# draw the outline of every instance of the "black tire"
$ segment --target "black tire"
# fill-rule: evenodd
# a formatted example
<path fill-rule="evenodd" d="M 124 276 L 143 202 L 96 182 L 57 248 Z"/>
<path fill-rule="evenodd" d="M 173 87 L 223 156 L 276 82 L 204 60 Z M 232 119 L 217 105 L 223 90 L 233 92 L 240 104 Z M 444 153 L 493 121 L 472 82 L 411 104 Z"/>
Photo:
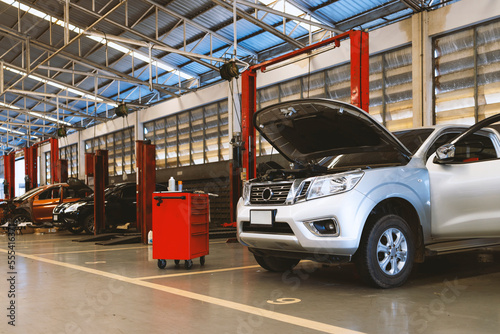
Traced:
<path fill-rule="evenodd" d="M 157 264 L 159 269 L 164 269 L 166 267 L 167 261 L 163 259 L 158 259 Z"/>
<path fill-rule="evenodd" d="M 300 261 L 300 259 L 294 259 L 284 258 L 269 256 L 259 256 L 254 254 L 255 259 L 260 266 L 265 269 L 272 272 L 284 272 L 293 269 Z"/>
<path fill-rule="evenodd" d="M 31 220 L 31 218 L 25 213 L 18 213 L 13 215 L 10 221 L 15 225 L 17 226 L 19 223 L 30 222 Z"/>
<path fill-rule="evenodd" d="M 94 218 L 93 214 L 91 214 L 84 218 L 83 222 L 83 226 L 87 234 L 95 235 L 94 234 L 95 227 L 94 224 Z"/>
<path fill-rule="evenodd" d="M 370 285 L 380 288 L 392 288 L 400 286 L 405 283 L 409 276 L 413 267 L 415 252 L 414 236 L 407 222 L 402 218 L 396 215 L 387 215 L 380 218 L 373 224 L 368 225 L 363 233 L 359 248 L 356 254 L 356 264 L 361 277 Z"/>
<path fill-rule="evenodd" d="M 181 260 L 174 260 L 175 265 L 179 265 L 180 261 Z"/>
<path fill-rule="evenodd" d="M 201 256 L 200 259 L 200 265 L 203 266 L 205 265 L 205 256 Z"/>
<path fill-rule="evenodd" d="M 185 265 L 185 269 L 191 269 L 193 266 L 193 261 L 191 260 L 185 260 L 184 267 Z"/>
<path fill-rule="evenodd" d="M 68 231 L 74 234 L 80 234 L 84 229 L 84 227 L 82 226 L 71 226 L 67 228 Z"/>

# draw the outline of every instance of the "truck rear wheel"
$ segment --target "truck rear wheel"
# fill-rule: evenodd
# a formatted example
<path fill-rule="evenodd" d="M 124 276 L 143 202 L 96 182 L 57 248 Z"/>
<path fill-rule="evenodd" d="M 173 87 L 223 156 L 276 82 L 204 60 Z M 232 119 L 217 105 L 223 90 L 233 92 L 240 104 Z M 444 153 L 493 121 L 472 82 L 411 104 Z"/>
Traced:
<path fill-rule="evenodd" d="M 360 245 L 356 255 L 356 265 L 361 276 L 368 284 L 381 288 L 392 288 L 402 285 L 408 278 L 410 274 L 414 263 L 415 249 L 414 238 L 411 229 L 406 221 L 402 218 L 396 215 L 386 215 L 377 220 L 374 224 L 367 226 L 367 230 L 364 231 Z"/>

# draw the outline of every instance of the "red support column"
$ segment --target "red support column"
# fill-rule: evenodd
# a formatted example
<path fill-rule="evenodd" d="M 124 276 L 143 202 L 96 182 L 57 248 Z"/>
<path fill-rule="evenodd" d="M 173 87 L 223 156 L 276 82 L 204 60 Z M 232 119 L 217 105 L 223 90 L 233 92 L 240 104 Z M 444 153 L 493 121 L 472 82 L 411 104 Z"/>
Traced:
<path fill-rule="evenodd" d="M 256 139 L 255 141 L 256 132 L 253 123 L 253 116 L 256 110 L 256 101 L 257 97 L 256 82 L 256 73 L 251 70 L 247 70 L 242 75 L 242 104 L 241 108 L 242 116 L 242 138 L 243 142 L 242 165 L 246 174 L 246 180 L 255 178 L 256 174 Z"/>
<path fill-rule="evenodd" d="M 138 140 L 136 143 L 136 156 L 137 186 L 136 184 L 137 195 L 136 214 L 137 230 L 141 232 L 141 240 L 145 245 L 148 242 L 147 237 L 149 231 L 152 230 L 152 198 L 156 183 L 156 166 L 155 145 L 149 143 L 151 141 L 142 141 Z"/>
<path fill-rule="evenodd" d="M 15 197 L 15 152 L 8 155 L 4 155 L 4 191 L 5 199 L 11 199 Z"/>
<path fill-rule="evenodd" d="M 233 161 L 230 165 L 230 179 L 231 185 L 230 189 L 231 205 L 230 209 L 231 221 L 235 223 L 236 217 L 236 208 L 234 204 L 237 203 L 242 191 L 242 179 L 246 180 L 255 178 L 256 174 L 256 139 L 255 141 L 256 132 L 253 123 L 253 116 L 256 110 L 257 91 L 256 88 L 256 73 L 254 69 L 249 69 L 241 74 L 242 83 L 241 122 L 241 132 L 242 147 L 237 146 L 233 148 Z"/>
<path fill-rule="evenodd" d="M 60 181 L 59 176 L 57 172 L 57 163 L 59 159 L 59 154 L 58 139 L 56 138 L 50 138 L 50 142 L 51 156 L 50 160 L 51 178 L 53 184 L 61 182 Z"/>
<path fill-rule="evenodd" d="M 369 40 L 367 32 L 357 31 L 350 31 L 351 53 L 351 103 L 369 113 Z"/>
<path fill-rule="evenodd" d="M 32 189 L 37 187 L 38 183 L 37 176 L 37 145 L 33 145 L 33 146 L 22 149 L 24 150 L 25 168 L 25 190 L 26 192 Z"/>
<path fill-rule="evenodd" d="M 38 175 L 37 171 L 38 153 L 38 147 L 37 145 L 33 145 L 28 149 L 28 153 L 30 157 L 30 164 L 28 167 L 28 175 L 31 181 L 31 187 L 35 189 L 38 185 Z"/>

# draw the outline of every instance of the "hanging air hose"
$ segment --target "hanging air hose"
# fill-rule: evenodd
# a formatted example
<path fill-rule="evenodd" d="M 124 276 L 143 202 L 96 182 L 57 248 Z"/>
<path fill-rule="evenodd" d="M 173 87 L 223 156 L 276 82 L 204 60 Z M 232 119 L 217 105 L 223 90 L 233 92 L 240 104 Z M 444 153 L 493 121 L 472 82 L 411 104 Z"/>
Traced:
<path fill-rule="evenodd" d="M 222 65 L 220 68 L 220 74 L 222 78 L 228 81 L 230 81 L 234 78 L 238 78 L 239 76 L 239 70 L 234 60 L 230 60 Z"/>

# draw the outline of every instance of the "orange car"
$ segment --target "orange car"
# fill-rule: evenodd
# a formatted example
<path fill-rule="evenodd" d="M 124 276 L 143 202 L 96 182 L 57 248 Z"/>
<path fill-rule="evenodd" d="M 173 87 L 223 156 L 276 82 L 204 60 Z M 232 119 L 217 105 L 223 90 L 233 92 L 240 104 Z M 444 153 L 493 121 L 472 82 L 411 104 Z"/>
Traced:
<path fill-rule="evenodd" d="M 71 180 L 66 183 L 60 183 L 42 186 L 33 189 L 11 200 L 7 200 L 0 203 L 0 208 L 3 209 L 2 223 L 9 222 L 16 224 L 23 222 L 31 222 L 35 225 L 41 225 L 47 222 L 52 222 L 52 212 L 55 207 L 62 203 L 76 201 L 92 193 L 92 189 L 79 180 Z"/>

